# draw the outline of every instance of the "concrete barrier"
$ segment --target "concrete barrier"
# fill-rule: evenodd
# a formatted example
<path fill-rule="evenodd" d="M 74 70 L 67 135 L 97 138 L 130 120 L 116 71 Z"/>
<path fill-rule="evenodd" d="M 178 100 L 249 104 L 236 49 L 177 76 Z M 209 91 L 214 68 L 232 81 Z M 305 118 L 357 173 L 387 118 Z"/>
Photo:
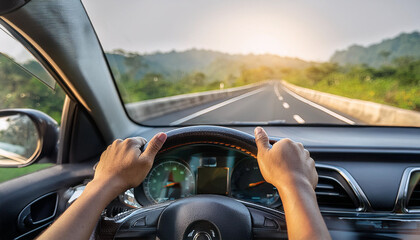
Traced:
<path fill-rule="evenodd" d="M 293 92 L 311 101 L 329 108 L 336 110 L 358 119 L 370 125 L 407 126 L 413 126 L 420 127 L 420 113 L 415 111 L 407 110 L 381 104 L 355 99 L 344 97 L 300 87 L 294 85 L 282 80 L 281 84 Z"/>
<path fill-rule="evenodd" d="M 233 97 L 250 91 L 260 87 L 263 85 L 267 84 L 267 82 L 261 82 L 240 87 L 224 89 L 225 90 L 217 90 L 179 95 L 155 99 L 148 100 L 132 103 L 125 104 L 127 110 L 130 116 L 135 120 L 140 122 L 148 119 L 160 116 L 167 114 L 171 112 L 182 110 L 187 108 L 199 105 L 216 100 L 227 97 Z"/>

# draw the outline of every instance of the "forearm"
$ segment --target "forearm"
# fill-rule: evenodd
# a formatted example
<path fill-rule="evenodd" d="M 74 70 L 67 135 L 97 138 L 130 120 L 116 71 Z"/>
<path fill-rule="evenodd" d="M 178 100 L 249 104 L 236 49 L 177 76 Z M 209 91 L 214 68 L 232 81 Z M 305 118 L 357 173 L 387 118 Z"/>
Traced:
<path fill-rule="evenodd" d="M 116 191 L 114 191 L 112 187 L 106 186 L 113 183 L 107 183 L 94 180 L 88 184 L 80 197 L 54 222 L 52 226 L 47 229 L 38 239 L 88 239 L 93 231 L 102 211 L 115 197 Z"/>
<path fill-rule="evenodd" d="M 287 188 L 281 191 L 280 195 L 283 202 L 289 239 L 295 240 L 296 239 L 331 239 L 328 230 L 320 212 L 317 203 L 315 192 L 310 184 L 302 184 L 298 186 Z"/>
<path fill-rule="evenodd" d="M 96 168 L 94 178 L 86 187 L 82 194 L 62 215 L 59 219 L 50 226 L 38 239 L 88 239 L 92 233 L 103 209 L 115 198 L 122 192 L 128 188 L 137 186 L 142 182 L 153 165 L 153 161 L 158 151 L 160 150 L 166 139 L 166 134 L 162 133 L 158 133 L 153 137 L 143 154 L 140 149 L 147 141 L 142 138 L 128 138 L 123 141 L 119 139 L 115 140 L 102 154 L 99 162 Z"/>

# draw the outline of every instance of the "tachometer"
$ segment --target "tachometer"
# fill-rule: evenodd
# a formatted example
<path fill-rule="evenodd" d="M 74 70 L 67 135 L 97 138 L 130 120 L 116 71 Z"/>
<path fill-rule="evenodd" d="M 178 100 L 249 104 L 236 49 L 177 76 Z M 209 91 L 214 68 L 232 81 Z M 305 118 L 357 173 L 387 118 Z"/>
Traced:
<path fill-rule="evenodd" d="M 170 200 L 175 200 L 181 198 L 190 196 L 195 193 L 195 181 L 194 177 L 192 173 L 187 166 L 177 161 L 171 161 L 165 161 L 159 164 L 152 168 L 152 169 L 146 178 L 143 185 L 144 192 L 149 201 L 155 203 L 159 203 L 164 202 Z"/>
<path fill-rule="evenodd" d="M 256 203 L 268 206 L 271 206 L 279 202 L 279 196 L 276 188 L 272 185 L 264 181 L 264 179 L 261 174 L 256 159 L 250 158 L 246 158 L 239 162 L 239 163 L 234 169 L 231 180 L 231 196 L 238 199 L 242 200 Z"/>

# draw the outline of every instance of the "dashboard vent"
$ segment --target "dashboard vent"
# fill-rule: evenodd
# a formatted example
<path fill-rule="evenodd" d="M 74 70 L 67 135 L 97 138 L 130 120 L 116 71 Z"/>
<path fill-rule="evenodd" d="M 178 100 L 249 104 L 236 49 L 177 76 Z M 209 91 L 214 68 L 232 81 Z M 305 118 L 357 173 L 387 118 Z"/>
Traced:
<path fill-rule="evenodd" d="M 410 208 L 415 208 L 420 209 L 420 184 L 418 183 L 417 183 L 409 199 L 407 207 Z"/>
<path fill-rule="evenodd" d="M 420 210 L 420 171 L 413 171 L 410 176 L 408 184 L 408 192 L 407 209 L 418 210 Z"/>
<path fill-rule="evenodd" d="M 321 168 L 317 168 L 318 173 L 319 177 L 318 180 L 318 184 L 315 190 L 318 203 L 321 210 L 337 210 L 354 211 L 360 208 L 360 202 L 346 180 L 345 180 L 341 174 L 336 171 L 331 169 Z"/>

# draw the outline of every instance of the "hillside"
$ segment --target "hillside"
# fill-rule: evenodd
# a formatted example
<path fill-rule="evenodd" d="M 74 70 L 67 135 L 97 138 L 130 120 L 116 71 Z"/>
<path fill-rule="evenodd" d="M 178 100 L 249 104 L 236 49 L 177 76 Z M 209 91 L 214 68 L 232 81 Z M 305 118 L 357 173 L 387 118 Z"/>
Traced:
<path fill-rule="evenodd" d="M 348 49 L 340 51 L 336 51 L 329 61 L 339 63 L 340 65 L 355 64 L 366 64 L 372 67 L 379 67 L 383 65 L 388 65 L 392 63 L 394 59 L 405 56 L 409 56 L 420 59 L 420 33 L 416 31 L 411 33 L 403 33 L 392 39 L 386 39 L 379 43 L 371 45 L 366 47 L 358 45 L 351 45 Z"/>
<path fill-rule="evenodd" d="M 107 58 L 114 71 L 114 75 L 127 73 L 131 71 L 135 78 L 140 79 L 148 73 L 160 74 L 168 79 L 173 81 L 178 80 L 187 74 L 195 72 L 200 72 L 206 75 L 207 80 L 212 81 L 223 80 L 230 76 L 238 77 L 243 69 L 250 69 L 262 67 L 275 68 L 305 68 L 312 64 L 295 58 L 282 57 L 270 54 L 258 55 L 251 54 L 247 55 L 243 55 L 239 54 L 233 55 L 215 51 L 192 49 L 178 52 L 174 51 L 163 53 L 158 53 L 141 55 L 137 54 L 129 53 L 119 50 L 110 53 L 106 53 Z"/>

